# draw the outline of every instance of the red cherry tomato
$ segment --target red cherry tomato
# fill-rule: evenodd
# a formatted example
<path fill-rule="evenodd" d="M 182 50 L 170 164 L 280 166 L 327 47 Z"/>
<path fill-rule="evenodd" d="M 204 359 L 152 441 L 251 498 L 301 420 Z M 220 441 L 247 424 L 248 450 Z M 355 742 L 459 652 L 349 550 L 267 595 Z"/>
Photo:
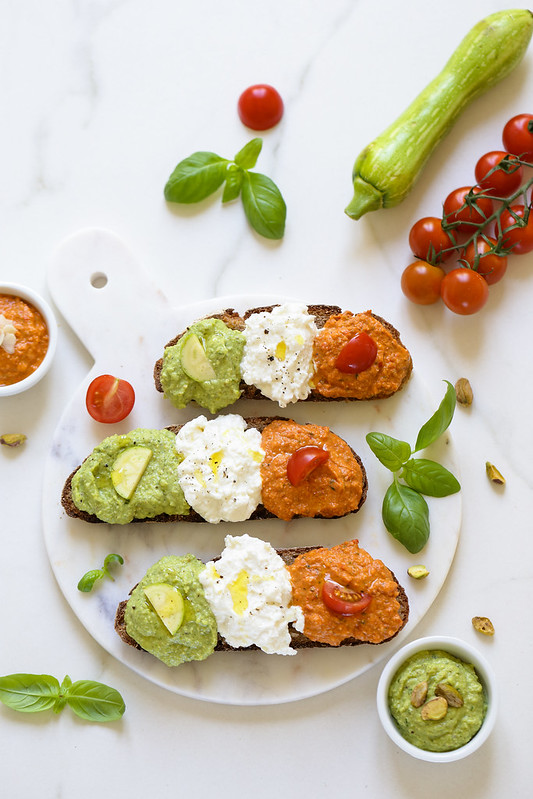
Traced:
<path fill-rule="evenodd" d="M 416 261 L 409 265 L 402 274 L 401 281 L 401 287 L 404 294 L 409 300 L 417 304 L 426 305 L 432 304 L 440 299 L 441 284 L 445 273 L 440 267 L 431 264 L 425 261 Z"/>
<path fill-rule="evenodd" d="M 477 207 L 468 204 L 464 207 L 465 203 L 471 192 L 475 195 L 480 194 L 481 190 L 476 187 L 466 186 L 454 190 L 449 194 L 444 202 L 443 211 L 446 223 L 459 223 L 452 229 L 464 232 L 471 232 L 473 229 L 473 223 L 477 224 L 481 223 L 491 215 L 493 207 L 492 200 L 486 196 L 475 200 Z"/>
<path fill-rule="evenodd" d="M 447 273 L 443 279 L 441 286 L 441 296 L 446 306 L 455 313 L 465 315 L 476 313 L 484 306 L 488 298 L 489 292 L 487 281 L 477 272 L 468 268 L 456 268 Z"/>
<path fill-rule="evenodd" d="M 369 368 L 375 361 L 377 354 L 377 346 L 375 342 L 364 330 L 357 334 L 344 345 L 336 359 L 335 365 L 338 370 L 344 373 L 351 374 L 357 374 Z"/>
<path fill-rule="evenodd" d="M 516 163 L 516 157 L 504 151 L 492 151 L 483 155 L 478 161 L 475 168 L 475 175 L 477 183 L 485 194 L 489 194 L 496 197 L 506 197 L 512 194 L 521 186 L 523 177 L 523 170 L 519 163 Z"/>
<path fill-rule="evenodd" d="M 507 151 L 521 157 L 521 159 L 533 164 L 533 115 L 529 114 L 521 114 L 515 116 L 508 121 L 504 127 L 502 137 L 503 145 Z"/>
<path fill-rule="evenodd" d="M 504 232 L 503 242 L 504 248 L 512 247 L 512 254 L 524 254 L 533 250 L 533 212 L 530 207 L 527 220 L 522 227 L 515 227 L 509 231 L 509 228 L 519 223 L 511 211 L 521 220 L 524 220 L 526 213 L 525 205 L 511 205 L 510 210 L 506 209 L 501 214 L 500 221 L 503 234 Z"/>
<path fill-rule="evenodd" d="M 453 243 L 448 233 L 443 230 L 442 225 L 442 220 L 436 217 L 424 217 L 416 222 L 411 229 L 409 235 L 409 245 L 413 254 L 418 258 L 431 264 L 437 264 L 450 257 L 453 253 Z M 442 250 L 449 250 L 449 252 L 442 254 Z"/>
<path fill-rule="evenodd" d="M 479 238 L 476 243 L 472 242 L 467 246 L 463 257 L 469 264 L 471 268 L 476 269 L 479 274 L 481 274 L 489 285 L 497 283 L 505 274 L 507 267 L 507 257 L 490 252 L 492 246 L 498 244 L 494 238 L 488 237 L 488 241 L 484 239 Z M 480 256 L 476 263 L 476 254 Z"/>
<path fill-rule="evenodd" d="M 96 377 L 89 385 L 86 396 L 86 406 L 89 413 L 96 421 L 110 424 L 119 422 L 128 416 L 132 409 L 135 401 L 135 395 L 133 387 L 125 380 L 107 374 Z"/>
<path fill-rule="evenodd" d="M 238 102 L 238 113 L 243 124 L 254 130 L 265 130 L 274 127 L 282 118 L 284 106 L 281 96 L 275 88 L 267 84 L 258 84 L 248 87 L 240 96 Z"/>
<path fill-rule="evenodd" d="M 315 446 L 304 446 L 295 451 L 290 457 L 287 464 L 287 475 L 290 482 L 293 486 L 297 486 L 303 482 L 317 467 L 326 463 L 329 458 L 329 452 L 322 448 Z"/>
<path fill-rule="evenodd" d="M 326 577 L 322 587 L 322 598 L 324 603 L 330 610 L 343 615 L 354 615 L 362 612 L 368 607 L 372 599 L 371 595 L 362 592 L 358 592 L 348 587 L 342 585 Z"/>

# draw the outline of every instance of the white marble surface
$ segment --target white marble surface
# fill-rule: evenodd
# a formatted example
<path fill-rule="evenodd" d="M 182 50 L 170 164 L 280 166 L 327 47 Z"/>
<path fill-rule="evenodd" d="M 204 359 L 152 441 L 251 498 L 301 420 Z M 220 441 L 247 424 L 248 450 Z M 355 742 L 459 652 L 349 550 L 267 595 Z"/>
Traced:
<path fill-rule="evenodd" d="M 393 119 L 439 69 L 468 28 L 490 12 L 517 5 L 479 0 L 435 6 L 419 0 L 372 2 L 365 0 L 234 2 L 222 4 L 207 0 L 191 3 L 28 0 L 2 7 L 0 67 L 2 181 L 0 187 L 0 258 L 2 279 L 28 284 L 48 297 L 46 268 L 63 239 L 87 227 L 106 228 L 122 238 L 175 307 L 226 295 L 272 293 L 336 303 L 355 310 L 370 307 L 395 323 L 412 352 L 417 372 L 438 400 L 443 380 L 468 375 L 476 396 L 471 410 L 458 409 L 452 428 L 463 483 L 463 523 L 457 554 L 442 591 L 412 635 L 451 634 L 474 643 L 490 661 L 501 683 L 501 710 L 496 730 L 485 746 L 471 759 L 440 767 L 411 760 L 391 744 L 380 727 L 374 705 L 380 666 L 329 692 L 293 703 L 263 707 L 223 706 L 174 695 L 144 679 L 106 652 L 82 626 L 57 585 L 45 548 L 41 510 L 44 467 L 59 419 L 93 364 L 90 343 L 83 347 L 61 314 L 57 357 L 47 377 L 27 394 L 1 400 L 1 431 L 23 430 L 29 437 L 24 450 L 1 450 L 3 534 L 0 673 L 30 671 L 102 680 L 122 690 L 128 708 L 121 723 L 105 726 L 85 724 L 69 714 L 22 716 L 1 707 L 2 782 L 13 799 L 30 795 L 90 797 L 98 791 L 146 794 L 155 784 L 165 798 L 181 790 L 203 797 L 216 785 L 221 794 L 330 796 L 332 792 L 357 790 L 360 795 L 443 799 L 454 793 L 489 799 L 530 793 L 529 731 L 533 708 L 529 686 L 533 655 L 529 606 L 532 588 L 531 457 L 533 433 L 528 400 L 533 387 L 529 351 L 533 254 L 512 259 L 505 281 L 492 288 L 488 307 L 476 317 L 458 318 L 439 308 L 414 308 L 399 293 L 399 275 L 409 260 L 406 233 L 419 216 L 437 213 L 448 190 L 471 181 L 476 157 L 499 146 L 502 126 L 511 115 L 532 109 L 533 49 L 513 74 L 470 107 L 440 147 L 406 203 L 352 223 L 342 212 L 350 197 L 350 173 L 355 154 Z M 161 190 L 176 162 L 197 149 L 211 149 L 230 157 L 252 136 L 239 122 L 235 108 L 241 89 L 260 80 L 274 84 L 285 98 L 286 112 L 281 125 L 266 134 L 258 168 L 277 181 L 288 204 L 287 232 L 281 244 L 265 243 L 249 231 L 239 205 L 221 207 L 218 199 L 185 211 L 165 206 Z M 479 638 L 471 628 L 472 615 L 490 615 L 498 630 L 493 640 Z M 508 480 L 500 490 L 485 477 L 485 460 L 493 461 Z"/>

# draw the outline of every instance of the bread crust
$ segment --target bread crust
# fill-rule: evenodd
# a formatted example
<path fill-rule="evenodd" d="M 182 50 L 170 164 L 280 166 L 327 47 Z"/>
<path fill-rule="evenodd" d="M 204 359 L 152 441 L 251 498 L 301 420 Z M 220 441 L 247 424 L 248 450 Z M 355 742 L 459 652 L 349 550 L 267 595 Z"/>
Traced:
<path fill-rule="evenodd" d="M 61 504 L 68 516 L 72 518 L 77 518 L 89 523 L 98 524 L 105 523 L 95 515 L 77 508 L 72 499 L 72 479 L 80 467 L 76 468 L 67 478 L 62 489 Z M 179 515 L 160 514 L 154 517 L 138 519 L 133 519 L 131 524 L 147 522 L 155 522 L 164 523 L 185 521 L 190 522 L 200 522 L 207 523 L 203 517 L 191 508 L 189 514 Z M 280 416 L 270 417 L 258 416 L 244 418 L 248 428 L 254 428 L 261 432 L 270 423 L 278 419 L 287 420 Z M 366 500 L 368 488 L 368 482 L 365 468 L 360 457 L 354 450 L 350 448 L 355 459 L 361 469 L 363 480 L 362 494 L 358 506 L 351 513 L 358 512 Z M 248 520 L 267 519 L 273 519 L 278 518 L 261 504 L 260 504 L 251 515 Z M 176 434 L 184 425 L 172 425 L 165 428 Z M 318 519 L 339 517 L 331 517 L 315 516 L 306 518 L 314 518 Z M 302 518 L 297 515 L 292 518 Z"/>
<path fill-rule="evenodd" d="M 246 319 L 254 313 L 271 312 L 275 305 L 270 305 L 247 310 L 242 316 L 232 308 L 226 309 L 218 313 L 209 315 L 202 318 L 209 319 L 220 319 L 231 329 L 243 331 Z M 335 305 L 327 305 L 313 304 L 307 306 L 308 312 L 315 317 L 315 324 L 319 330 L 323 327 L 331 316 L 342 313 L 342 309 Z M 366 401 L 357 398 L 335 397 L 325 397 L 313 389 L 302 402 L 343 402 Z M 241 399 L 268 400 L 258 388 L 240 381 Z M 373 318 L 380 322 L 391 335 L 404 347 L 398 330 L 390 323 L 382 317 L 372 313 Z M 155 387 L 158 392 L 164 393 L 161 381 L 161 372 L 163 364 L 163 357 L 156 361 L 153 372 Z M 407 370 L 397 391 L 401 390 L 410 377 L 412 370 L 412 360 L 409 369 Z M 176 344 L 186 331 L 182 331 L 165 345 L 164 349 Z M 371 399 L 383 399 L 392 395 L 384 392 L 383 394 L 373 395 Z"/>
<path fill-rule="evenodd" d="M 405 590 L 398 581 L 395 575 L 391 572 L 393 578 L 398 586 L 398 600 L 400 604 L 399 612 L 402 620 L 402 625 L 393 635 L 380 642 L 368 642 L 349 637 L 340 643 L 341 647 L 365 644 L 376 646 L 391 640 L 405 627 L 409 617 L 409 602 Z M 125 622 L 125 611 L 128 599 L 119 602 L 116 612 L 114 626 L 117 633 L 124 643 L 139 650 L 144 651 L 142 647 L 127 633 Z M 325 643 L 310 640 L 303 633 L 298 631 L 291 624 L 289 628 L 291 639 L 291 646 L 295 649 L 326 648 L 338 648 Z M 276 550 L 286 565 L 290 565 L 300 555 L 324 547 L 309 546 L 280 549 Z M 228 644 L 219 634 L 215 651 L 236 651 L 259 650 L 257 646 L 242 647 L 236 648 Z"/>

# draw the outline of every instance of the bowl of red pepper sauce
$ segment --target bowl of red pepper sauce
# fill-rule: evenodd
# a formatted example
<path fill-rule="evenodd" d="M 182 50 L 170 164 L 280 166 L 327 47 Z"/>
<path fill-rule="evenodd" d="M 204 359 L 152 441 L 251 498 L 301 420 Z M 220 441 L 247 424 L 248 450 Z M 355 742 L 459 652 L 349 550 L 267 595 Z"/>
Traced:
<path fill-rule="evenodd" d="M 32 289 L 13 283 L 0 283 L 0 397 L 13 395 L 33 387 L 48 371 L 55 353 L 57 338 L 57 322 L 48 304 Z"/>

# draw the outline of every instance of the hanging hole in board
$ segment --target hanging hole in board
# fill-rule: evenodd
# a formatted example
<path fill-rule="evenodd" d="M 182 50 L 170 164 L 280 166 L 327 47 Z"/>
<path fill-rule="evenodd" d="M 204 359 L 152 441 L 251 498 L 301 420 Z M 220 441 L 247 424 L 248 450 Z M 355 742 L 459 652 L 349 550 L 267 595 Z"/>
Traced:
<path fill-rule="evenodd" d="M 108 281 L 107 275 L 101 272 L 95 272 L 91 277 L 90 282 L 93 287 L 99 289 L 105 287 Z"/>

